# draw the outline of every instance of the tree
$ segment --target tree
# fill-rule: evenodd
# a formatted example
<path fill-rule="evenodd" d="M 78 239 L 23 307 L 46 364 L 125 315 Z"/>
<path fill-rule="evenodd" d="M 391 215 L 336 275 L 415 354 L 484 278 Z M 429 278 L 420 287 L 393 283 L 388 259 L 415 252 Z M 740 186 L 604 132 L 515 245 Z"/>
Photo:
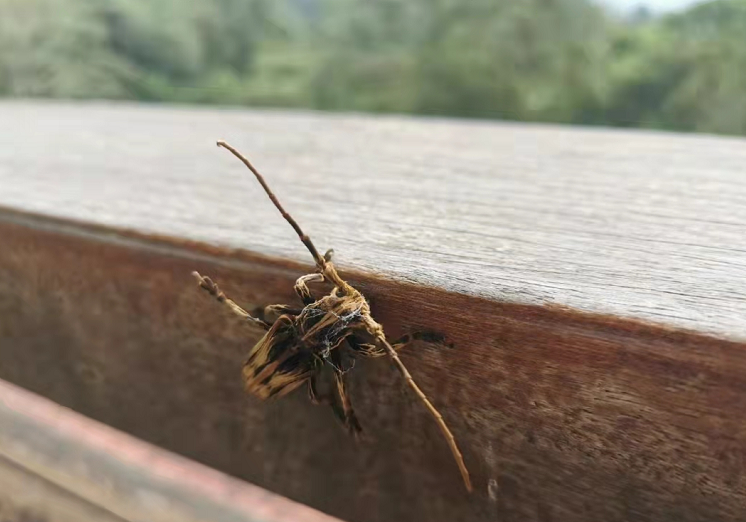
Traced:
<path fill-rule="evenodd" d="M 115 98 L 127 96 L 127 92 L 116 78 L 128 69 L 128 64 L 114 56 L 107 47 L 106 34 L 102 27 L 97 24 L 89 5 L 83 2 L 64 0 L 0 0 L 0 93 L 19 96 L 76 97 L 100 97 Z"/>

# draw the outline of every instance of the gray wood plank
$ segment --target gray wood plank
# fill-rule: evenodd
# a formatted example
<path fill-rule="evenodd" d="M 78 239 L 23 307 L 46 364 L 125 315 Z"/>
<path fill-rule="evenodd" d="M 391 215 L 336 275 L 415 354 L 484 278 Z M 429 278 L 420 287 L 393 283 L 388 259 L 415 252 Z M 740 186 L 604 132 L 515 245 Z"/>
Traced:
<path fill-rule="evenodd" d="M 335 247 L 338 264 L 394 278 L 506 302 L 559 305 L 690 329 L 730 339 L 746 339 L 746 181 L 742 173 L 746 160 L 746 139 L 517 124 L 428 119 L 90 103 L 2 102 L 0 106 L 0 205 L 63 217 L 198 240 L 303 261 L 311 259 L 255 183 L 227 152 L 214 148 L 214 141 L 223 137 L 251 157 L 289 209 L 321 248 Z"/>

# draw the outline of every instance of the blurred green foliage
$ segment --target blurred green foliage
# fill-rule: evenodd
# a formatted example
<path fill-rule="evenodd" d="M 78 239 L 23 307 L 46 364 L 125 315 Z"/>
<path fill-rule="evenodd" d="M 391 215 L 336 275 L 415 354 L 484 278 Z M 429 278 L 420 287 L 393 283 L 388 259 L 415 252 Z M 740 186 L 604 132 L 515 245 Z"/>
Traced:
<path fill-rule="evenodd" d="M 0 96 L 126 99 L 405 113 L 644 127 L 746 135 L 746 0 L 715 0 L 674 15 L 655 18 L 644 12 L 626 19 L 616 18 L 588 0 L 201 0 L 0 0 Z"/>

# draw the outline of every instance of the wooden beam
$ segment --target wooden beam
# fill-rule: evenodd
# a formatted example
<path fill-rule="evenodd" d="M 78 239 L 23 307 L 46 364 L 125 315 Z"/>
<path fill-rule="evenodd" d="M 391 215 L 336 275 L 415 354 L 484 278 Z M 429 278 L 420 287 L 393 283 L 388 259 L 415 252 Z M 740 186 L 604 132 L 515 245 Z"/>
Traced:
<path fill-rule="evenodd" d="M 746 188 L 733 175 L 746 151 L 740 140 L 393 118 L 26 103 L 0 105 L 0 113 L 33 129 L 5 135 L 12 146 L 0 150 L 0 202 L 8 207 L 0 213 L 0 376 L 110 425 L 343 519 L 364 522 L 400 520 L 611 521 L 737 521 L 746 518 L 746 356 L 742 270 L 746 254 L 738 246 Z M 324 408 L 311 407 L 302 392 L 275 403 L 260 403 L 243 395 L 239 365 L 258 334 L 199 293 L 189 275 L 195 269 L 212 276 L 245 307 L 295 302 L 291 284 L 310 268 L 307 253 L 249 177 L 210 143 L 215 134 L 247 150 L 321 249 L 334 246 L 347 276 L 370 297 L 374 313 L 394 336 L 411 329 L 436 328 L 447 335 L 454 349 L 417 346 L 401 356 L 455 431 L 478 491 L 466 496 L 452 460 L 432 421 L 386 361 L 364 361 L 350 375 L 352 395 L 369 441 L 355 445 Z M 17 209 L 65 218 L 39 217 Z"/>
<path fill-rule="evenodd" d="M 184 109 L 125 104 L 76 104 L 0 102 L 0 205 L 88 222 L 206 242 L 308 263 L 309 256 L 244 167 L 214 142 L 223 138 L 247 154 L 267 177 L 280 198 L 321 248 L 335 247 L 340 265 L 424 285 L 503 302 L 567 306 L 584 311 L 640 319 L 732 339 L 746 340 L 746 302 L 742 285 L 746 255 L 744 247 L 746 139 L 709 136 L 398 117 L 369 117 L 269 111 Z"/>
<path fill-rule="evenodd" d="M 335 522 L 332 518 L 310 509 L 143 442 L 0 380 L 0 514 L 3 520 L 36 520 L 70 522 L 103 521 L 120 522 L 124 521 L 183 522 L 199 521 L 232 522 Z"/>
<path fill-rule="evenodd" d="M 302 392 L 271 404 L 245 397 L 240 382 L 240 365 L 248 348 L 260 334 L 199 293 L 189 275 L 193 268 L 212 275 L 248 309 L 269 302 L 292 302 L 291 282 L 308 268 L 268 258 L 6 212 L 0 213 L 0 234 L 7 249 L 0 258 L 0 312 L 2 331 L 0 375 L 112 426 L 352 522 L 426 519 L 616 521 L 630 520 L 671 521 L 740 520 L 746 503 L 742 466 L 746 448 L 746 351 L 743 344 L 602 316 L 590 316 L 566 310 L 500 303 L 353 273 L 353 281 L 370 296 L 375 313 L 394 336 L 414 328 L 438 328 L 456 344 L 454 350 L 420 346 L 401 355 L 424 390 L 432 396 L 461 443 L 478 492 L 467 496 L 447 449 L 432 422 L 389 364 L 378 360 L 359 364 L 351 378 L 352 395 L 369 442 L 354 444 L 325 409 L 311 407 Z"/>

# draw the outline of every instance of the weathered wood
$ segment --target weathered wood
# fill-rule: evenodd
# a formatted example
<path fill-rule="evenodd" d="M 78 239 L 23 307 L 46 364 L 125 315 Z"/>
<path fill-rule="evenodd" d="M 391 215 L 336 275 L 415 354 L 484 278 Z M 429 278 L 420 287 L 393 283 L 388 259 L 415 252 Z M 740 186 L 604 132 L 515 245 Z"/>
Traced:
<path fill-rule="evenodd" d="M 84 417 L 56 404 L 0 380 L 0 519 L 4 521 L 117 522 L 129 521 L 170 522 L 210 521 L 215 522 L 335 522 L 330 517 L 167 452 Z"/>
<path fill-rule="evenodd" d="M 746 339 L 746 252 L 743 239 L 746 233 L 746 139 L 513 124 L 482 123 L 399 117 L 366 117 L 256 111 L 186 109 L 120 105 L 3 102 L 0 108 L 0 204 L 69 218 L 204 241 L 308 262 L 308 255 L 242 166 L 213 143 L 224 138 L 249 155 L 321 248 L 335 247 L 341 265 L 493 300 L 530 304 L 557 304 L 591 312 L 637 318 L 734 339 Z"/>
<path fill-rule="evenodd" d="M 0 148 L 0 205 L 140 231 L 128 233 L 0 210 L 0 376 L 115 427 L 352 522 L 409 520 L 598 521 L 738 521 L 746 519 L 746 322 L 743 278 L 746 254 L 740 244 L 746 222 L 746 186 L 737 177 L 746 157 L 743 140 L 658 134 L 409 119 L 91 105 L 0 103 L 4 147 Z M 416 346 L 401 356 L 454 430 L 479 491 L 467 497 L 446 446 L 429 417 L 385 360 L 363 362 L 350 374 L 352 396 L 370 441 L 356 446 L 325 409 L 311 407 L 302 391 L 276 403 L 261 404 L 244 395 L 239 378 L 242 358 L 259 333 L 238 322 L 196 289 L 189 272 L 195 269 L 212 276 L 248 309 L 274 302 L 295 302 L 292 281 L 309 269 L 308 254 L 239 164 L 212 144 L 222 137 L 249 153 L 320 248 L 335 247 L 339 263 L 371 299 L 374 314 L 394 336 L 411 329 L 434 328 L 447 334 L 455 349 Z M 234 252 L 214 245 L 245 248 Z"/>
<path fill-rule="evenodd" d="M 456 344 L 453 350 L 418 345 L 401 356 L 453 428 L 478 491 L 468 496 L 438 430 L 390 364 L 377 360 L 359 364 L 350 376 L 352 396 L 369 442 L 355 445 L 326 409 L 310 406 L 303 391 L 275 403 L 260 403 L 243 394 L 239 367 L 248 347 L 261 334 L 236 319 L 197 290 L 189 274 L 192 268 L 212 275 L 248 309 L 270 302 L 293 302 L 292 281 L 307 268 L 259 256 L 57 222 L 0 211 L 0 234 L 5 248 L 0 258 L 0 375 L 106 423 L 284 495 L 353 522 L 408 520 L 537 521 L 739 521 L 746 518 L 746 418 L 746 354 L 745 345 L 603 316 L 590 316 L 562 309 L 501 303 L 355 273 L 352 278 L 371 298 L 374 313 L 394 336 L 412 328 L 438 328 Z"/>

